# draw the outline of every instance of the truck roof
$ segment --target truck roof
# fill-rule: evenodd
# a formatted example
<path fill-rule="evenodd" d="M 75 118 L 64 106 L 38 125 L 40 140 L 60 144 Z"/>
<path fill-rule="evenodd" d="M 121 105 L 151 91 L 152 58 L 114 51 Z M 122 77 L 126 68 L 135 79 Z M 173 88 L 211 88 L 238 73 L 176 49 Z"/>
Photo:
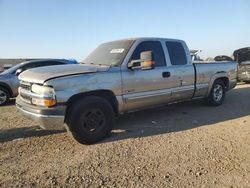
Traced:
<path fill-rule="evenodd" d="M 127 38 L 121 39 L 110 41 L 107 42 L 121 41 L 128 40 L 132 40 L 136 41 L 138 40 L 142 41 L 153 40 L 169 40 L 183 42 L 185 41 L 179 39 L 167 38 L 153 37 L 134 37 L 130 38 Z"/>

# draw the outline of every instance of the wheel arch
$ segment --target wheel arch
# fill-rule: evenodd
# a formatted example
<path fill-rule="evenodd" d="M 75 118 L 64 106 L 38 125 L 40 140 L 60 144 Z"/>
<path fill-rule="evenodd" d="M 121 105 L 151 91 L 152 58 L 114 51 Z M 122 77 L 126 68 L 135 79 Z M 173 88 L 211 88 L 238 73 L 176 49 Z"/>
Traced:
<path fill-rule="evenodd" d="M 3 82 L 0 82 L 0 87 L 1 87 L 5 88 L 9 93 L 11 98 L 13 95 L 13 94 L 12 90 L 9 85 Z"/>
<path fill-rule="evenodd" d="M 225 89 L 228 90 L 229 86 L 229 78 L 227 77 L 219 77 L 221 78 L 217 78 L 214 82 L 217 80 L 222 80 L 225 86 Z"/>
<path fill-rule="evenodd" d="M 69 111 L 72 104 L 76 102 L 76 101 L 85 97 L 92 96 L 96 96 L 104 99 L 108 101 L 111 105 L 114 110 L 115 115 L 117 116 L 118 114 L 118 104 L 119 106 L 117 99 L 115 95 L 112 91 L 108 90 L 94 90 L 96 91 L 92 91 L 80 93 L 74 95 L 70 97 L 66 103 L 67 108 L 66 111 L 65 115 L 65 120 L 66 120 L 68 112 Z"/>
<path fill-rule="evenodd" d="M 217 75 L 211 79 L 207 95 L 208 97 L 210 93 L 213 86 L 214 82 L 218 80 L 222 80 L 225 85 L 225 90 L 227 91 L 229 87 L 229 78 L 225 75 L 219 75 L 221 76 Z"/>

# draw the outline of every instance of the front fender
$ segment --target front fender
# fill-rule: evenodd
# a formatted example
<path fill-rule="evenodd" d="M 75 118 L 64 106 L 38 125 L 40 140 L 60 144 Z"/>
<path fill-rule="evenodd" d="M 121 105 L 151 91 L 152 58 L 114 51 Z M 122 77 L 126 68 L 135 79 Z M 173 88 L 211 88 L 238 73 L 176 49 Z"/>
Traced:
<path fill-rule="evenodd" d="M 53 86 L 54 90 L 55 89 L 57 101 L 59 103 L 64 103 L 68 101 L 71 97 L 77 94 L 82 93 L 99 90 L 107 90 L 111 91 L 117 96 L 121 96 L 121 78 L 120 71 L 113 71 L 111 72 L 105 72 L 99 73 L 85 74 L 70 76 L 53 79 L 46 82 L 45 85 L 48 85 Z"/>

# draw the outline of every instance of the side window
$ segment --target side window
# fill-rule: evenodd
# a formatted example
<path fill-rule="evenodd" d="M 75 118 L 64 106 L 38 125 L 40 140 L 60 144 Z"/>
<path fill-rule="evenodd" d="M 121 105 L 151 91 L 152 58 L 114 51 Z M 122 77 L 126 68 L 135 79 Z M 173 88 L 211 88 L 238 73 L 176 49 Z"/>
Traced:
<path fill-rule="evenodd" d="M 38 67 L 42 67 L 47 66 L 54 65 L 53 62 L 49 61 L 43 61 L 35 63 L 33 68 Z"/>
<path fill-rule="evenodd" d="M 166 47 L 167 47 L 170 59 L 172 65 L 186 65 L 187 63 L 187 59 L 186 55 L 185 50 L 182 44 L 179 42 L 168 41 L 167 43 L 166 41 Z"/>
<path fill-rule="evenodd" d="M 40 62 L 36 62 L 25 65 L 23 68 L 25 70 L 33 68 L 34 68 L 47 66 L 58 65 L 66 64 L 61 62 L 55 61 L 42 61 Z"/>
<path fill-rule="evenodd" d="M 37 67 L 36 66 L 36 63 L 28 63 L 28 64 L 23 66 L 22 68 L 23 70 L 27 70 L 33 68 Z"/>
<path fill-rule="evenodd" d="M 37 62 L 35 63 L 34 63 L 32 68 L 38 68 L 36 67 L 46 66 L 46 62 Z"/>
<path fill-rule="evenodd" d="M 45 61 L 47 62 L 42 62 L 42 65 L 38 65 L 41 66 L 50 66 L 57 65 L 61 65 L 65 64 L 65 63 L 57 61 Z"/>
<path fill-rule="evenodd" d="M 63 62 L 54 62 L 53 65 L 64 65 L 69 63 Z"/>
<path fill-rule="evenodd" d="M 164 53 L 160 42 L 158 41 L 146 41 L 141 43 L 140 43 L 135 50 L 132 55 L 131 60 L 139 60 L 140 58 L 140 53 L 144 51 L 152 51 L 154 56 L 155 66 L 165 66 L 166 64 Z"/>

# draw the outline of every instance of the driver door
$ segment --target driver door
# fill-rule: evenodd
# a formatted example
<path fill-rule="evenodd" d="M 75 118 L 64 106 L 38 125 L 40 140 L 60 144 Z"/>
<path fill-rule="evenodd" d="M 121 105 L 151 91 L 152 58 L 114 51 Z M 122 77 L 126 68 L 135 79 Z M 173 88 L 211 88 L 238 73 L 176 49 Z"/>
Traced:
<path fill-rule="evenodd" d="M 154 58 L 155 64 L 155 68 L 149 70 L 135 69 L 134 70 L 128 69 L 122 71 L 123 88 L 122 88 L 124 104 L 124 111 L 129 111 L 135 109 L 137 109 L 169 102 L 171 98 L 171 85 L 172 81 L 171 80 L 170 73 L 166 65 L 165 55 L 164 54 L 161 43 L 160 41 L 146 41 L 140 43 L 136 48 L 131 56 L 130 60 L 136 60 L 140 59 L 140 53 L 146 51 L 152 51 Z"/>

